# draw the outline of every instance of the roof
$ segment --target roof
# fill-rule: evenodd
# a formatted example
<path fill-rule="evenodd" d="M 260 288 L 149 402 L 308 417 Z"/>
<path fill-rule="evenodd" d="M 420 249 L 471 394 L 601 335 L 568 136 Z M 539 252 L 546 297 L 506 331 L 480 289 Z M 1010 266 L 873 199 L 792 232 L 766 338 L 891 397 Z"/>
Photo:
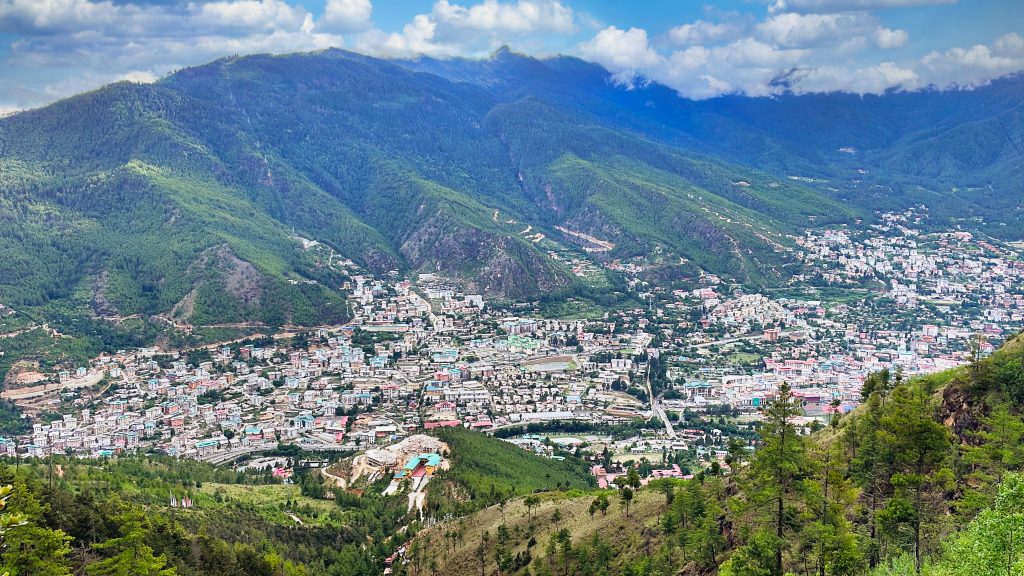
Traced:
<path fill-rule="evenodd" d="M 440 465 L 441 461 L 441 455 L 434 453 L 423 453 L 410 458 L 403 468 L 412 471 L 422 464 L 427 466 L 431 466 L 435 467 Z"/>

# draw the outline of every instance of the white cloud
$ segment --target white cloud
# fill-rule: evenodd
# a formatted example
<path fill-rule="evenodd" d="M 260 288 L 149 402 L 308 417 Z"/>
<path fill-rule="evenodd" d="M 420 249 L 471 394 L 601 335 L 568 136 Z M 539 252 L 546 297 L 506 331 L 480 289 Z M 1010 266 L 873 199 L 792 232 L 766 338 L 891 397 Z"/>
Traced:
<path fill-rule="evenodd" d="M 366 29 L 371 25 L 372 5 L 370 0 L 327 0 L 323 15 L 318 24 L 322 29 L 336 31 L 353 31 Z"/>
<path fill-rule="evenodd" d="M 4 0 L 0 5 L 0 30 L 28 36 L 46 35 L 87 30 L 97 30 L 104 31 L 120 29 L 124 31 L 133 30 L 137 32 L 145 31 L 148 27 L 173 22 L 173 17 L 169 18 L 164 8 L 154 6 L 116 5 L 111 2 L 95 2 L 91 0 Z"/>
<path fill-rule="evenodd" d="M 880 28 L 877 18 L 864 13 L 820 14 L 803 14 L 789 12 L 774 15 L 757 25 L 757 31 L 765 38 L 781 46 L 792 47 L 803 47 L 830 44 L 839 44 L 850 39 L 875 33 Z"/>
<path fill-rule="evenodd" d="M 969 48 L 954 48 L 942 53 L 935 51 L 924 57 L 921 62 L 924 83 L 943 88 L 958 86 L 971 86 L 983 84 L 992 79 L 1024 69 L 1024 38 L 1012 32 L 998 38 L 991 47 L 979 44 Z"/>
<path fill-rule="evenodd" d="M 573 33 L 575 29 L 572 10 L 556 1 L 534 0 L 521 0 L 505 3 L 494 0 L 489 0 L 467 7 L 451 3 L 447 0 L 440 0 L 433 5 L 432 16 L 436 21 L 457 28 L 464 28 L 481 31 L 492 31 L 526 33 L 544 31 L 559 33 Z"/>
<path fill-rule="evenodd" d="M 899 48 L 906 44 L 909 36 L 906 31 L 899 29 L 892 29 L 881 27 L 874 31 L 874 40 L 876 45 L 880 48 L 885 50 Z"/>
<path fill-rule="evenodd" d="M 647 31 L 635 27 L 625 31 L 612 25 L 599 32 L 593 39 L 579 45 L 579 51 L 583 57 L 601 64 L 616 74 L 625 82 L 631 82 L 638 72 L 657 65 L 661 62 L 661 57 L 649 46 Z"/>
<path fill-rule="evenodd" d="M 94 66 L 105 74 L 118 70 L 161 68 L 199 63 L 224 55 L 257 52 L 282 52 L 319 49 L 343 44 L 343 37 L 319 31 L 311 13 L 301 7 L 282 0 L 229 0 L 168 6 L 124 4 L 90 0 L 9 0 L 0 4 L 0 30 L 16 28 L 22 37 L 11 45 L 11 64 Z"/>
<path fill-rule="evenodd" d="M 781 12 L 788 11 L 829 13 L 849 11 L 862 11 L 893 8 L 947 4 L 954 4 L 958 0 L 776 0 L 770 8 L 771 12 Z"/>
<path fill-rule="evenodd" d="M 840 66 L 824 66 L 800 71 L 797 75 L 799 80 L 795 85 L 795 91 L 802 93 L 841 91 L 859 94 L 879 94 L 891 89 L 914 89 L 919 87 L 920 79 L 915 71 L 902 67 L 892 62 L 883 62 L 878 65 L 850 70 Z"/>
<path fill-rule="evenodd" d="M 357 47 L 364 51 L 387 57 L 405 57 L 413 55 L 444 56 L 452 56 L 458 54 L 459 50 L 456 46 L 436 41 L 436 32 L 437 24 L 427 15 L 421 14 L 414 17 L 413 21 L 404 26 L 402 31 L 388 34 L 376 29 L 371 30 L 361 35 L 357 41 Z"/>
<path fill-rule="evenodd" d="M 539 47 L 543 45 L 543 40 L 555 36 L 571 35 L 577 31 L 574 12 L 562 3 L 554 0 L 519 0 L 512 2 L 489 0 L 467 6 L 452 3 L 448 0 L 437 0 L 428 14 L 419 14 L 399 32 L 388 33 L 375 29 L 360 35 L 356 43 L 359 49 L 372 54 L 395 57 L 405 57 L 423 54 L 431 56 L 478 55 L 491 51 L 504 44 L 515 44 Z"/>
<path fill-rule="evenodd" d="M 265 52 L 277 53 L 313 50 L 343 45 L 343 37 L 319 30 L 312 14 L 292 0 L 218 0 L 206 3 L 196 0 L 166 4 L 119 2 L 108 0 L 0 0 L 0 30 L 14 34 L 6 60 L 2 63 L 4 82 L 0 83 L 0 98 L 20 107 L 32 106 L 119 79 L 151 80 L 181 66 L 200 64 L 225 55 Z M 57 70 L 62 67 L 76 70 L 72 76 Z"/>
<path fill-rule="evenodd" d="M 842 91 L 859 94 L 879 94 L 891 90 L 913 90 L 928 87 L 972 86 L 1024 69 L 1024 37 L 1018 34 L 1007 34 L 995 40 L 991 46 L 981 45 L 932 53 L 920 60 L 871 62 L 878 53 L 871 48 L 890 50 L 905 45 L 909 38 L 906 31 L 884 27 L 874 15 L 856 12 L 833 14 L 778 13 L 770 15 L 752 29 L 749 35 L 730 41 L 712 41 L 709 36 L 714 29 L 700 22 L 676 28 L 675 44 L 683 46 L 664 56 L 650 44 L 646 30 L 638 28 L 623 30 L 611 25 L 577 47 L 579 55 L 608 67 L 615 80 L 630 86 L 638 75 L 671 87 L 685 97 L 699 99 L 734 93 L 756 96 L 768 96 L 788 91 L 799 93 Z M 702 33 L 707 42 L 692 43 Z"/>
<path fill-rule="evenodd" d="M 150 71 L 135 70 L 137 71 L 130 71 L 120 75 L 119 80 L 124 80 L 139 83 L 153 83 L 160 77 Z"/>
<path fill-rule="evenodd" d="M 190 5 L 190 19 L 212 28 L 222 30 L 237 29 L 247 31 L 287 29 L 299 28 L 304 22 L 308 13 L 300 7 L 294 7 L 280 0 L 229 0 Z"/>
<path fill-rule="evenodd" d="M 994 52 L 998 54 L 1004 54 L 1012 56 L 1017 55 L 1024 54 L 1024 37 L 1016 33 L 1009 33 L 996 39 L 993 45 Z"/>
<path fill-rule="evenodd" d="M 694 46 L 673 52 L 664 65 L 652 70 L 644 71 L 648 76 L 675 89 L 685 96 L 698 99 L 736 92 L 757 96 L 769 95 L 777 90 L 770 83 L 781 71 L 790 69 L 798 65 L 809 52 L 799 49 L 781 49 L 753 38 L 744 38 L 723 46 L 712 47 Z"/>
<path fill-rule="evenodd" d="M 710 22 L 703 20 L 698 20 L 692 23 L 684 24 L 670 29 L 668 36 L 671 42 L 678 45 L 690 45 L 712 43 L 737 39 L 747 31 L 747 23 L 742 21 Z"/>

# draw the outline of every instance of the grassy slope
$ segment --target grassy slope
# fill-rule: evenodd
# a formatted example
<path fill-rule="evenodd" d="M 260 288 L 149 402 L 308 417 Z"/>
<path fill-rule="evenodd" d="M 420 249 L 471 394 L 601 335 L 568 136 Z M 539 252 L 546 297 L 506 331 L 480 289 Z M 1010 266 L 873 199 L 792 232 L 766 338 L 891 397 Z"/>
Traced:
<path fill-rule="evenodd" d="M 331 517 L 331 513 L 337 514 L 340 510 L 333 500 L 325 500 L 312 498 L 301 495 L 299 486 L 295 485 L 271 484 L 263 485 L 204 483 L 196 499 L 197 505 L 216 510 L 221 507 L 234 508 L 256 512 L 270 522 L 284 526 L 293 526 L 300 525 L 292 516 L 299 518 L 301 525 L 323 526 L 338 522 Z M 285 510 L 283 505 L 289 501 L 294 502 L 289 510 Z"/>
<path fill-rule="evenodd" d="M 544 549 L 552 534 L 562 529 L 568 529 L 574 543 L 590 540 L 596 534 L 613 547 L 614 560 L 608 569 L 609 574 L 619 573 L 617 569 L 639 556 L 657 548 L 662 538 L 658 528 L 658 517 L 665 504 L 664 496 L 652 490 L 640 490 L 630 507 L 630 517 L 626 517 L 617 497 L 611 496 L 611 505 L 606 515 L 596 514 L 590 517 L 588 510 L 595 495 L 565 495 L 558 493 L 541 495 L 541 504 L 529 513 L 521 498 L 507 504 L 503 515 L 498 506 L 491 506 L 470 517 L 462 524 L 464 532 L 461 544 L 446 548 L 445 532 L 460 527 L 457 522 L 443 523 L 420 532 L 418 538 L 430 558 L 437 558 L 439 575 L 458 575 L 478 573 L 481 569 L 477 550 L 484 532 L 488 533 L 491 548 L 495 545 L 499 526 L 505 524 L 512 535 L 507 547 L 513 555 L 528 550 L 534 558 L 544 557 Z M 494 555 L 487 553 L 487 572 L 491 573 L 495 568 Z M 563 520 L 556 523 L 553 519 L 556 510 L 560 511 Z M 537 544 L 528 548 L 528 542 L 532 536 Z"/>
<path fill-rule="evenodd" d="M 556 484 L 573 488 L 586 488 L 593 485 L 593 480 L 587 473 L 586 465 L 576 460 L 568 459 L 564 461 L 541 458 L 510 443 L 461 428 L 440 428 L 431 433 L 447 443 L 451 451 L 451 469 L 440 476 L 440 480 L 457 484 L 460 491 L 473 500 L 493 501 L 495 494 L 521 494 L 554 488 Z"/>

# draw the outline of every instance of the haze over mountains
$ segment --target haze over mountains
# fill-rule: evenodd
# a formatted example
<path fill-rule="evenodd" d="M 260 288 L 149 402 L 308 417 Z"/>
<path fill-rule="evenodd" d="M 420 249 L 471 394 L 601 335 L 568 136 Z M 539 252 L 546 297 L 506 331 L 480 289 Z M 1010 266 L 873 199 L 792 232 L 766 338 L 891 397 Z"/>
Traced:
<path fill-rule="evenodd" d="M 600 260 L 641 256 L 656 260 L 669 275 L 718 274 L 755 287 L 778 284 L 792 258 L 790 236 L 809 226 L 872 218 L 875 211 L 927 204 L 935 227 L 961 226 L 1011 240 L 1023 238 L 1021 158 L 1024 150 L 1024 76 L 1009 77 L 970 91 L 931 91 L 860 97 L 848 94 L 686 100 L 657 83 L 624 88 L 599 66 L 568 57 L 540 60 L 499 49 L 490 59 L 386 61 L 339 50 L 318 53 L 230 58 L 180 71 L 153 84 L 118 84 L 0 120 L 0 252 L 0 300 L 18 307 L 79 310 L 102 316 L 167 313 L 180 320 L 207 323 L 256 319 L 271 323 L 315 324 L 345 317 L 344 301 L 332 288 L 340 279 L 317 264 L 292 235 L 317 240 L 374 271 L 430 271 L 461 280 L 471 290 L 513 299 L 570 291 L 584 284 L 552 250 Z"/>

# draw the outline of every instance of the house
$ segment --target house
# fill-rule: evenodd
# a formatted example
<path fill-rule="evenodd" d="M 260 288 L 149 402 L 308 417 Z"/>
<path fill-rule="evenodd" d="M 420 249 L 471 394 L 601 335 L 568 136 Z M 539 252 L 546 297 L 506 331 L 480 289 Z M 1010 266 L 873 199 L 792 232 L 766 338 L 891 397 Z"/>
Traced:
<path fill-rule="evenodd" d="M 403 467 L 394 475 L 395 479 L 412 478 L 427 476 L 431 476 L 440 465 L 442 460 L 440 454 L 434 453 L 425 453 L 412 456 Z"/>

